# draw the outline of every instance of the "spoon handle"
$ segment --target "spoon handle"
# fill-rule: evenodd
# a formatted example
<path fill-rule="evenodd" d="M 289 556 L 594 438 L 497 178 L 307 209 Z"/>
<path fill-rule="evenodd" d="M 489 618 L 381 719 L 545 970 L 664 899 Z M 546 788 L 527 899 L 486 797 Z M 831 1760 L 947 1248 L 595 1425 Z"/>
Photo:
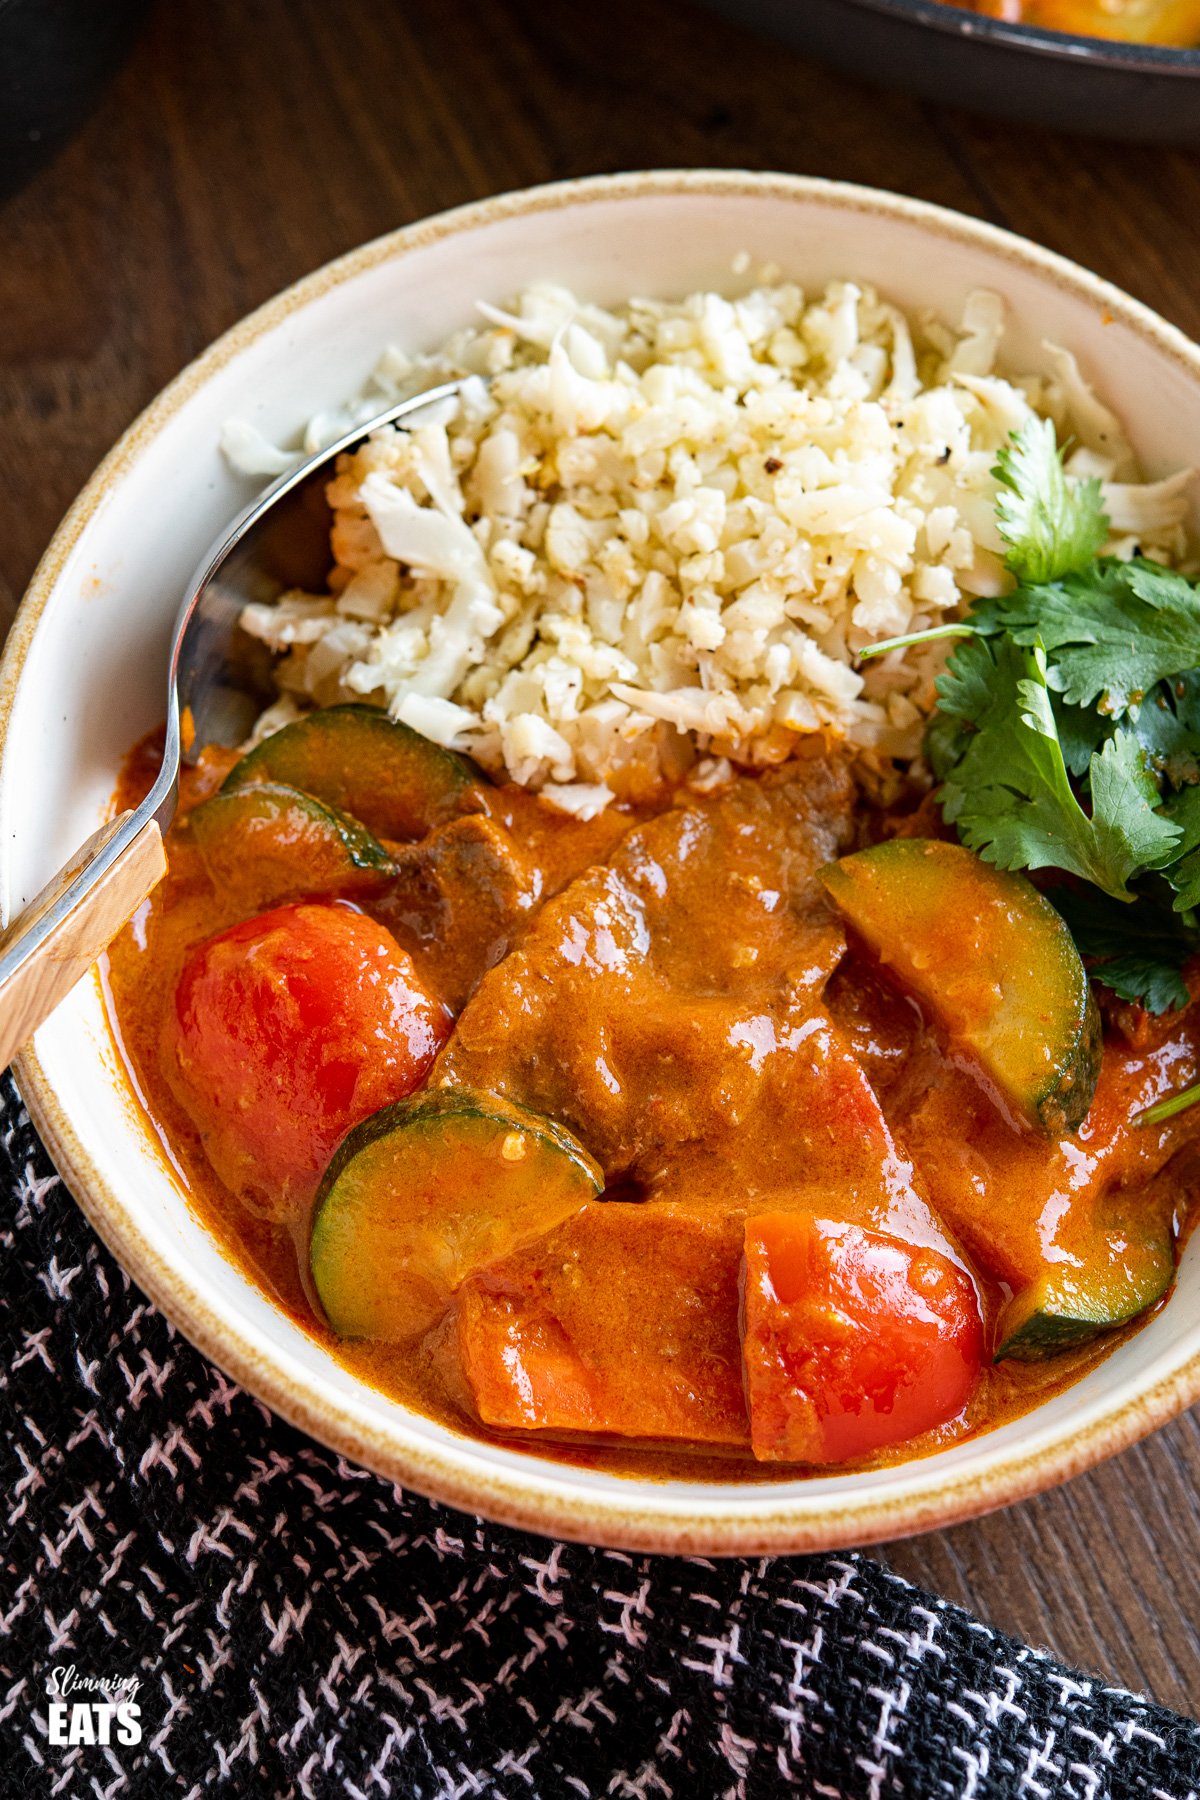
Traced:
<path fill-rule="evenodd" d="M 0 941 L 0 1068 L 5 1066 L 93 963 L 166 873 L 166 858 L 158 820 L 127 811 L 98 830 L 7 929 Z"/>

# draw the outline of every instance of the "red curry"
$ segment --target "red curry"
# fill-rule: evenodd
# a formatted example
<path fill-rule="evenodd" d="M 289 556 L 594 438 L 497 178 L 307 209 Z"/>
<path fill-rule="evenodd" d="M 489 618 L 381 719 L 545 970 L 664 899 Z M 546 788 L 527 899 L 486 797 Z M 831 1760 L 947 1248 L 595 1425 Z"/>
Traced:
<path fill-rule="evenodd" d="M 1200 1075 L 1200 1024 L 1191 1010 L 1160 1021 L 1112 1007 L 1102 1037 L 1092 989 L 1054 909 L 1023 877 L 1001 876 L 931 830 L 924 812 L 892 817 L 867 803 L 843 754 L 815 742 L 787 767 L 576 821 L 362 708 L 334 708 L 287 729 L 244 758 L 209 750 L 188 774 L 164 883 L 113 947 L 105 969 L 112 1019 L 138 1093 L 197 1209 L 234 1259 L 345 1363 L 374 1385 L 452 1426 L 615 1469 L 746 1477 L 916 1455 L 1015 1415 L 1078 1375 L 1167 1293 L 1196 1180 L 1197 1114 L 1147 1128 L 1136 1113 Z M 131 804 L 158 766 L 154 743 L 132 757 L 120 800 Z"/>

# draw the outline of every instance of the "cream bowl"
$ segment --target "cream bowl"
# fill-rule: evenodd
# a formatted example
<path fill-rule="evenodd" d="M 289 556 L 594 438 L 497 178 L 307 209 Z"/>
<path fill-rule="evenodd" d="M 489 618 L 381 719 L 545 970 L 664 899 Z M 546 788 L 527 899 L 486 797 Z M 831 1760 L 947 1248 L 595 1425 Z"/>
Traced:
<path fill-rule="evenodd" d="M 0 667 L 0 881 L 6 918 L 27 901 L 106 814 L 123 753 L 163 715 L 167 643 L 179 593 L 201 551 L 248 495 L 217 452 L 221 423 L 236 413 L 285 441 L 308 417 L 358 389 L 386 343 L 424 349 L 470 319 L 477 299 L 501 302 L 534 278 L 553 278 L 600 302 L 640 292 L 675 296 L 703 284 L 735 289 L 734 260 L 742 251 L 810 287 L 839 275 L 875 283 L 901 305 L 955 316 L 970 288 L 996 288 L 1011 307 L 1006 356 L 1021 370 L 1041 366 L 1045 337 L 1069 345 L 1123 419 L 1150 475 L 1189 465 L 1200 442 L 1200 350 L 1144 307 L 1078 267 L 988 225 L 889 194 L 783 175 L 681 171 L 601 178 L 493 198 L 394 233 L 327 265 L 238 324 L 176 379 L 118 442 L 64 520 L 32 581 Z M 1128 1445 L 1200 1396 L 1200 1241 L 1185 1253 L 1175 1296 L 1159 1315 L 1077 1384 L 1018 1421 L 920 1460 L 876 1471 L 744 1485 L 620 1478 L 460 1436 L 366 1387 L 289 1320 L 227 1261 L 196 1217 L 125 1080 L 94 973 L 81 982 L 19 1059 L 17 1077 L 38 1128 L 88 1218 L 130 1274 L 197 1347 L 284 1417 L 346 1456 L 449 1504 L 538 1531 L 615 1546 L 665 1552 L 766 1553 L 845 1546 L 940 1526 L 1029 1495 Z"/>

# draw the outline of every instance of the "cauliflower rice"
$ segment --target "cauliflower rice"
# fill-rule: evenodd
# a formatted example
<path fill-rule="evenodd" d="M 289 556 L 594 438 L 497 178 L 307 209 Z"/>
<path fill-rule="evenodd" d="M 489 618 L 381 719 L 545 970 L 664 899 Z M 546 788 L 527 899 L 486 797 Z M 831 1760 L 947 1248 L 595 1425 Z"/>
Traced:
<path fill-rule="evenodd" d="M 306 450 L 403 395 L 460 376 L 464 387 L 406 429 L 383 429 L 340 463 L 329 486 L 334 564 L 327 594 L 294 593 L 244 611 L 244 628 L 276 652 L 280 699 L 260 720 L 259 737 L 313 706 L 348 700 L 375 702 L 412 727 L 584 816 L 714 756 L 759 765 L 786 758 L 798 735 L 825 729 L 878 765 L 916 755 L 947 645 L 900 651 L 858 668 L 857 653 L 874 641 L 946 622 L 1007 584 L 994 514 L 996 450 L 1034 412 L 1053 419 L 1073 474 L 1100 476 L 1114 533 L 1110 550 L 1174 560 L 1182 553 L 1189 473 L 1142 485 L 1120 424 L 1092 393 L 1068 349 L 1046 345 L 1049 376 L 998 374 L 1004 305 L 992 292 L 972 294 L 957 326 L 903 313 L 868 288 L 838 281 L 816 300 L 770 277 L 736 300 L 701 292 L 675 303 L 638 299 L 605 311 L 552 286 L 532 286 L 506 313 L 483 305 L 481 323 L 417 360 L 388 351 L 367 392 L 347 415 L 313 421 Z M 245 426 L 230 424 L 223 447 L 245 472 L 267 474 L 288 461 Z"/>

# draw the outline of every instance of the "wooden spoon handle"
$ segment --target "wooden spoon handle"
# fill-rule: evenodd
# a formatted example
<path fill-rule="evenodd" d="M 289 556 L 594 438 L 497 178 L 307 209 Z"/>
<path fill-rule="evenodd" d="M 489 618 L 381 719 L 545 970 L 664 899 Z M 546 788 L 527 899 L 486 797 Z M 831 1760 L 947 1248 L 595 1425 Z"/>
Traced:
<path fill-rule="evenodd" d="M 166 873 L 166 858 L 159 824 L 152 817 L 131 831 L 136 815 L 127 811 L 97 831 L 13 922 L 0 940 L 0 1068 L 8 1062 L 87 970 Z M 124 834 L 128 840 L 116 856 L 106 859 L 103 854 Z"/>

